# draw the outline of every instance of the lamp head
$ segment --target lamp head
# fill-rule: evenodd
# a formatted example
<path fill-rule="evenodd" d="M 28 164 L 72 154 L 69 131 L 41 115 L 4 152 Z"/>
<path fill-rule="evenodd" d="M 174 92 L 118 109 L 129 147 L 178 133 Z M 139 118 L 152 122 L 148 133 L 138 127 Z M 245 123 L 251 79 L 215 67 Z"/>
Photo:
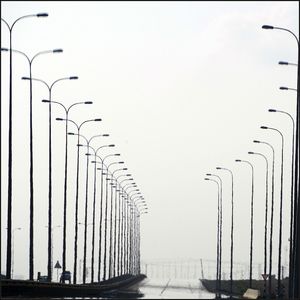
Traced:
<path fill-rule="evenodd" d="M 288 90 L 288 87 L 284 87 L 282 86 L 278 88 L 281 90 Z"/>
<path fill-rule="evenodd" d="M 261 143 L 261 142 L 257 140 L 253 140 L 254 143 Z"/>
<path fill-rule="evenodd" d="M 110 145 L 107 146 L 109 147 L 115 147 L 115 145 L 114 144 L 110 144 Z"/>
<path fill-rule="evenodd" d="M 93 104 L 93 102 L 91 101 L 85 101 L 84 104 Z"/>
<path fill-rule="evenodd" d="M 208 178 L 204 178 L 204 180 L 211 180 Z"/>
<path fill-rule="evenodd" d="M 223 169 L 220 167 L 216 167 L 217 170 Z"/>
<path fill-rule="evenodd" d="M 28 77 L 21 77 L 22 80 L 30 80 L 30 78 Z"/>
<path fill-rule="evenodd" d="M 63 49 L 55 49 L 51 52 L 56 53 L 62 53 L 63 51 Z"/>
<path fill-rule="evenodd" d="M 108 135 L 110 134 L 104 134 L 101 136 L 106 137 L 110 136 Z"/>
<path fill-rule="evenodd" d="M 68 132 L 68 135 L 76 135 L 72 132 Z"/>
<path fill-rule="evenodd" d="M 48 17 L 48 13 L 39 13 L 35 15 L 38 17 Z"/>
<path fill-rule="evenodd" d="M 72 80 L 77 80 L 78 78 L 78 76 L 70 76 L 69 79 Z"/>
<path fill-rule="evenodd" d="M 264 129 L 268 129 L 268 127 L 266 126 L 262 126 L 259 128 Z"/>
<path fill-rule="evenodd" d="M 270 109 L 267 111 L 272 112 L 276 112 L 278 111 L 274 109 Z"/>
<path fill-rule="evenodd" d="M 250 151 L 249 150 L 248 154 L 254 154 L 254 152 Z"/>
<path fill-rule="evenodd" d="M 279 61 L 278 64 L 281 65 L 288 65 L 288 62 L 283 61 Z"/>
<path fill-rule="evenodd" d="M 52 101 L 43 99 L 42 102 L 46 103 L 50 103 Z"/>
<path fill-rule="evenodd" d="M 274 27 L 270 25 L 264 25 L 263 24 L 262 29 L 274 29 Z"/>
<path fill-rule="evenodd" d="M 114 156 L 120 156 L 120 154 L 114 154 Z"/>
<path fill-rule="evenodd" d="M 101 118 L 98 118 L 94 119 L 94 121 L 102 121 L 102 119 Z"/>
<path fill-rule="evenodd" d="M 57 121 L 62 121 L 66 119 L 60 118 L 56 118 Z"/>
<path fill-rule="evenodd" d="M 7 48 L 2 48 L 1 46 L 1 51 L 9 51 L 9 49 Z"/>
<path fill-rule="evenodd" d="M 241 162 L 241 160 L 239 159 L 234 160 L 237 162 Z"/>

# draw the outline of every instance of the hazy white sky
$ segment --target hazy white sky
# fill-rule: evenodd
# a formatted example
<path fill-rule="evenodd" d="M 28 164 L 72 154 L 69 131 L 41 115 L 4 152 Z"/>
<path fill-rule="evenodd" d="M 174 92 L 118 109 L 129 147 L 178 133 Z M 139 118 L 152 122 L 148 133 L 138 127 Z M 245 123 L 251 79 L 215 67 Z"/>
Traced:
<path fill-rule="evenodd" d="M 30 57 L 40 51 L 63 47 L 64 53 L 39 56 L 33 64 L 33 77 L 42 79 L 50 83 L 59 78 L 74 75 L 79 76 L 79 81 L 63 81 L 53 89 L 53 100 L 61 101 L 67 106 L 77 101 L 92 100 L 94 105 L 72 109 L 69 117 L 79 123 L 87 119 L 101 117 L 102 123 L 86 125 L 81 133 L 88 137 L 96 134 L 109 133 L 110 137 L 93 141 L 94 148 L 111 142 L 116 145 L 114 150 L 103 149 L 102 155 L 119 152 L 148 204 L 149 214 L 143 216 L 141 225 L 142 243 L 142 260 L 159 259 L 194 258 L 215 259 L 216 253 L 217 186 L 204 180 L 206 172 L 218 174 L 223 180 L 223 259 L 230 261 L 230 236 L 231 186 L 229 173 L 215 170 L 216 165 L 228 168 L 234 172 L 235 261 L 248 261 L 250 228 L 250 171 L 247 165 L 235 163 L 236 158 L 252 161 L 255 169 L 254 262 L 263 262 L 263 238 L 265 199 L 265 164 L 261 157 L 247 155 L 248 151 L 260 152 L 272 158 L 267 146 L 253 144 L 253 138 L 266 141 L 274 145 L 276 152 L 276 172 L 274 240 L 274 260 L 277 260 L 280 183 L 280 138 L 276 133 L 260 129 L 261 125 L 278 128 L 285 135 L 284 162 L 284 195 L 283 250 L 288 245 L 290 204 L 291 142 L 291 121 L 284 115 L 267 112 L 269 108 L 284 110 L 294 115 L 296 95 L 293 91 L 280 91 L 278 86 L 296 87 L 296 68 L 292 66 L 280 66 L 277 61 L 297 62 L 297 46 L 293 37 L 286 32 L 261 30 L 261 25 L 268 24 L 289 29 L 298 35 L 299 22 L 298 15 L 299 6 L 297 1 L 217 1 L 167 2 L 33 1 L 1 1 L 2 16 L 9 24 L 22 15 L 48 12 L 49 18 L 28 18 L 17 23 L 13 31 L 13 48 L 24 52 Z M 15 274 L 28 275 L 29 206 L 29 85 L 20 78 L 29 75 L 28 64 L 22 56 L 16 54 L 13 58 L 14 74 L 13 119 L 13 227 L 22 227 L 21 231 L 15 231 Z M 35 83 L 33 89 L 35 216 L 35 274 L 39 271 L 46 274 L 47 250 L 47 174 L 48 108 L 40 101 L 47 98 L 47 90 L 40 83 Z M 2 177 L 1 270 L 5 269 L 6 231 L 8 108 L 8 87 L 9 55 L 1 52 L 1 95 Z M 54 225 L 62 225 L 64 170 L 64 123 L 53 122 L 53 173 Z M 76 143 L 72 136 L 69 141 L 68 254 L 67 269 L 73 269 L 73 235 L 75 184 Z M 58 227 L 54 232 L 54 261 L 61 260 L 62 230 Z M 1 22 L 1 47 L 9 47 L 8 29 Z M 83 222 L 84 192 L 84 174 L 81 175 L 80 218 Z M 53 117 L 63 117 L 61 108 L 53 105 Z M 85 166 L 82 154 L 82 171 Z M 81 246 L 79 256 L 84 255 Z"/>

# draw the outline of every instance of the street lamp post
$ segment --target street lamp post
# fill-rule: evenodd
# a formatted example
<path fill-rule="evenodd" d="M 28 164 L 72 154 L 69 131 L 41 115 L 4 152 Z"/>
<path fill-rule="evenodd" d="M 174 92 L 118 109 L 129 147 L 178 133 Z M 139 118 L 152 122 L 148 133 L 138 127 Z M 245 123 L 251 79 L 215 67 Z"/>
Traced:
<path fill-rule="evenodd" d="M 95 150 L 90 145 L 90 143 L 93 139 L 97 137 L 108 136 L 107 134 L 103 135 L 95 135 L 88 139 L 82 135 L 78 135 L 81 137 L 85 140 L 87 149 L 88 152 L 86 154 L 87 158 L 86 163 L 86 186 L 85 213 L 85 222 L 84 241 L 84 257 L 83 276 L 83 282 L 85 285 L 86 279 L 86 262 L 87 244 L 87 219 L 88 199 L 88 181 L 89 157 L 90 155 L 89 150 L 90 148 L 94 150 L 95 153 Z M 92 272 L 93 270 L 93 264 L 94 262 L 92 260 Z M 95 225 L 95 222 L 93 222 L 93 229 Z M 92 273 L 91 280 L 93 280 L 93 275 Z M 78 146 L 83 146 L 80 144 L 78 144 Z M 93 256 L 92 254 L 92 258 L 93 260 Z M 96 169 L 96 164 L 95 167 Z"/>
<path fill-rule="evenodd" d="M 265 29 L 272 29 L 279 30 L 290 33 L 295 39 L 297 43 L 298 56 L 297 67 L 297 87 L 296 91 L 297 93 L 296 116 L 296 140 L 295 144 L 296 149 L 295 158 L 295 172 L 294 183 L 295 181 L 294 190 L 295 203 L 294 210 L 294 236 L 292 264 L 290 264 L 292 267 L 292 271 L 290 271 L 289 286 L 289 298 L 299 298 L 300 294 L 300 252 L 298 251 L 300 242 L 300 220 L 299 197 L 299 170 L 299 152 L 300 144 L 299 146 L 300 138 L 299 134 L 300 120 L 300 97 L 299 90 L 300 72 L 299 65 L 300 57 L 299 40 L 297 36 L 290 30 L 285 28 L 275 26 L 267 25 L 263 25 L 262 28 Z"/>
<path fill-rule="evenodd" d="M 107 144 L 109 145 L 104 145 L 99 147 L 95 152 L 95 160 L 97 156 L 101 161 L 101 162 L 96 161 L 96 160 L 91 162 L 94 163 L 101 163 L 101 168 L 96 168 L 101 171 L 101 183 L 100 202 L 100 210 L 99 215 L 100 213 L 99 220 L 99 243 L 98 241 L 99 246 L 98 261 L 98 282 L 102 281 L 101 280 L 101 265 L 102 259 L 101 261 L 102 253 L 102 230 L 103 210 L 103 175 L 107 175 L 104 173 L 103 172 L 103 165 L 104 167 L 103 159 L 99 156 L 97 155 L 98 151 L 102 148 L 109 147 L 115 147 L 115 145 L 113 144 Z"/>
<path fill-rule="evenodd" d="M 12 222 L 12 46 L 12 35 L 13 29 L 16 23 L 22 19 L 30 17 L 47 17 L 49 13 L 40 13 L 36 14 L 25 15 L 18 18 L 10 25 L 2 18 L 1 19 L 7 27 L 9 31 L 9 114 L 8 137 L 8 197 L 7 220 L 7 245 L 6 266 L 6 278 L 11 280 L 11 256 Z M 33 266 L 30 265 L 30 279 L 33 280 Z"/>
<path fill-rule="evenodd" d="M 69 112 L 71 108 L 77 105 L 84 104 L 90 104 L 94 103 L 91 101 L 77 102 L 72 104 L 67 108 L 60 102 L 51 100 L 51 102 L 59 105 L 64 108 L 65 114 L 65 118 L 56 118 L 56 120 L 61 121 L 65 121 L 65 155 L 64 182 L 64 200 L 63 221 L 63 243 L 62 264 L 62 272 L 64 273 L 66 270 L 66 222 L 67 200 L 67 175 L 68 167 L 67 169 L 68 161 L 68 128 Z M 44 102 L 49 104 L 50 100 L 41 100 Z"/>
<path fill-rule="evenodd" d="M 100 120 L 102 119 L 99 118 L 95 119 L 91 119 L 83 121 L 79 126 L 76 122 L 75 122 L 69 119 L 67 121 L 71 122 L 76 126 L 77 130 L 77 134 L 71 133 L 73 132 L 68 132 L 68 135 L 77 135 L 77 153 L 76 174 L 76 189 L 75 208 L 75 228 L 74 249 L 74 264 L 73 279 L 73 283 L 76 284 L 77 280 L 77 258 L 78 244 L 77 246 L 78 240 L 78 210 L 79 182 L 79 144 L 80 130 L 83 124 L 94 121 L 102 121 Z"/>
<path fill-rule="evenodd" d="M 37 53 L 30 59 L 23 51 L 15 50 L 10 48 L 9 51 L 17 53 L 23 55 L 26 59 L 29 65 L 29 75 L 30 89 L 29 94 L 30 98 L 29 105 L 29 123 L 30 131 L 29 135 L 30 151 L 30 171 L 29 169 L 30 179 L 30 234 L 29 257 L 29 276 L 30 280 L 33 280 L 34 272 L 34 230 L 33 226 L 34 220 L 34 202 L 33 169 L 33 116 L 32 85 L 32 65 L 34 60 L 39 56 L 44 54 L 55 53 L 61 53 L 64 51 L 61 49 L 57 49 L 51 50 L 41 51 Z M 1 48 L 1 50 L 8 50 L 5 48 Z"/>
<path fill-rule="evenodd" d="M 219 256 L 220 252 L 220 214 L 220 186 L 218 181 L 210 178 L 205 178 L 205 180 L 210 181 L 212 181 L 216 183 L 218 187 L 218 207 L 217 212 L 218 210 L 217 225 L 217 259 L 216 278 L 216 292 L 218 292 L 220 289 L 220 275 L 219 277 L 220 272 L 219 268 L 220 264 L 220 260 Z M 219 295 L 217 293 L 216 296 L 218 299 Z"/>
<path fill-rule="evenodd" d="M 116 250 L 117 248 L 117 225 L 118 217 L 120 221 L 120 210 L 117 209 L 120 208 L 120 203 L 118 208 L 118 202 L 117 192 L 121 190 L 118 190 L 117 187 L 117 183 L 118 185 L 117 178 L 115 180 L 116 184 L 115 199 L 114 207 L 115 213 L 114 232 L 114 236 L 113 259 L 113 277 L 115 277 L 116 271 L 117 252 Z M 123 171 L 127 170 L 127 168 L 119 168 L 121 169 L 117 169 L 112 172 L 112 177 L 114 177 L 114 175 L 116 172 Z M 118 225 L 120 222 L 119 220 Z M 117 268 L 118 270 L 118 265 Z"/>
<path fill-rule="evenodd" d="M 233 220 L 233 205 L 234 207 L 233 198 L 233 175 L 232 171 L 226 168 L 222 167 L 216 167 L 217 170 L 223 170 L 227 171 L 231 174 L 232 184 L 232 194 L 231 205 L 232 203 L 231 210 L 231 254 L 230 271 L 230 298 L 232 298 L 232 291 L 233 277 L 232 279 L 233 271 L 233 225 L 234 227 Z"/>
<path fill-rule="evenodd" d="M 284 296 L 281 294 L 283 293 L 281 283 L 281 258 L 282 238 L 282 215 L 283 195 L 283 156 L 284 142 L 284 138 L 282 132 L 277 129 L 270 127 L 265 126 L 261 126 L 262 129 L 267 129 L 275 131 L 279 133 L 281 137 L 281 175 L 280 194 L 280 210 L 279 229 L 279 239 L 278 258 L 278 271 L 277 290 L 278 296 L 280 297 Z"/>
<path fill-rule="evenodd" d="M 290 225 L 290 236 L 289 241 L 290 245 L 289 254 L 289 278 L 293 277 L 292 276 L 292 272 L 291 274 L 292 268 L 293 243 L 294 245 L 293 238 L 293 234 L 294 210 L 295 203 L 294 190 L 294 162 L 295 142 L 295 123 L 294 119 L 290 113 L 281 110 L 269 109 L 269 112 L 278 112 L 282 114 L 286 115 L 291 119 L 292 123 L 292 154 L 291 175 L 291 204 Z"/>
<path fill-rule="evenodd" d="M 250 258 L 250 265 L 249 284 L 250 288 L 252 288 L 252 275 L 253 249 L 253 203 L 254 185 L 254 170 L 253 166 L 249 161 L 237 159 L 236 162 L 243 162 L 247 164 L 251 167 L 251 207 L 250 212 L 251 210 L 250 217 Z"/>
<path fill-rule="evenodd" d="M 49 134 L 48 151 L 49 162 L 48 167 L 48 204 L 48 260 L 47 271 L 48 281 L 52 281 L 52 262 L 51 258 L 52 240 L 51 234 L 52 220 L 52 119 L 51 106 L 51 102 L 49 102 L 49 106 L 48 123 L 49 124 L 48 129 Z M 65 80 L 71 80 L 78 79 L 77 75 L 68 77 L 60 78 L 56 80 L 50 85 L 43 80 L 35 78 L 26 77 L 22 77 L 23 80 L 32 80 L 37 81 L 43 83 L 47 87 L 49 100 L 51 101 L 52 97 L 52 89 L 55 84 L 60 81 Z"/>
<path fill-rule="evenodd" d="M 110 197 L 111 195 L 110 208 L 110 232 L 109 237 L 110 235 L 109 244 L 109 273 L 109 278 L 112 278 L 113 276 L 113 250 L 112 252 L 113 246 L 113 230 L 112 232 L 113 226 L 113 175 L 114 173 L 112 171 L 111 176 L 111 192 Z M 107 174 L 109 171 L 109 167 L 115 164 L 123 164 L 124 162 L 122 161 L 120 162 L 116 162 L 110 163 L 107 167 Z"/>
<path fill-rule="evenodd" d="M 265 211 L 265 220 L 264 239 L 264 277 L 263 275 L 264 283 L 264 289 L 263 296 L 265 299 L 266 295 L 266 289 L 267 269 L 267 233 L 268 213 L 268 160 L 266 156 L 260 153 L 254 152 L 248 152 L 248 154 L 254 154 L 263 157 L 266 163 L 266 192 Z M 256 143 L 262 143 L 259 141 L 253 141 Z"/>
<path fill-rule="evenodd" d="M 255 140 L 252 142 L 257 143 L 264 144 L 271 148 L 272 152 L 272 175 L 271 196 L 271 206 L 270 227 L 269 248 L 269 272 L 268 276 L 269 280 L 269 287 L 268 285 L 269 291 L 269 297 L 271 297 L 272 293 L 272 263 L 273 237 L 273 233 L 274 213 L 274 174 L 275 156 L 275 152 L 274 148 L 270 143 L 262 141 Z M 266 235 L 267 228 L 267 209 L 268 211 L 267 202 L 267 193 L 266 195 L 266 206 L 265 227 L 265 233 Z M 267 171 L 268 169 L 268 161 L 266 157 L 264 155 L 260 153 L 260 155 L 264 157 L 266 161 L 267 167 Z M 268 190 L 267 183 L 267 178 L 266 181 L 266 190 Z M 267 264 L 268 263 L 265 263 L 265 269 Z M 265 251 L 265 255 L 267 255 L 266 252 L 266 248 Z M 265 237 L 265 244 L 266 242 L 266 236 Z"/>
<path fill-rule="evenodd" d="M 222 185 L 223 185 L 221 177 L 217 175 L 213 174 L 206 174 L 206 176 L 212 176 L 218 178 L 220 185 L 220 220 L 219 229 L 220 227 L 219 234 L 219 279 L 218 277 L 220 287 L 221 289 L 221 283 L 222 265 L 222 225 L 223 227 L 222 222 L 223 220 L 222 213 L 223 215 L 222 210 Z"/>
<path fill-rule="evenodd" d="M 106 280 L 106 269 L 107 251 L 107 225 L 108 207 L 108 181 L 110 180 L 108 177 L 109 173 L 108 175 L 109 170 L 108 169 L 110 165 L 106 166 L 106 179 L 105 198 L 105 203 L 104 228 L 104 248 L 103 267 L 103 280 Z M 108 158 L 114 156 L 120 156 L 120 154 L 110 154 L 106 156 L 105 156 L 102 161 L 102 166 L 104 166 L 104 161 Z"/>

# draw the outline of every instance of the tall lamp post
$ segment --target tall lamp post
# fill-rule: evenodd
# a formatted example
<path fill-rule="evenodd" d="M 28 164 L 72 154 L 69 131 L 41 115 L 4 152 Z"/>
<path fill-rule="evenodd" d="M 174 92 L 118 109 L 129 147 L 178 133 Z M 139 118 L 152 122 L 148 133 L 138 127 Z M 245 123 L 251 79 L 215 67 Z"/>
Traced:
<path fill-rule="evenodd" d="M 29 259 L 29 274 L 30 280 L 33 280 L 34 272 L 34 231 L 33 227 L 34 219 L 34 202 L 33 169 L 33 116 L 32 85 L 32 65 L 35 59 L 39 56 L 44 54 L 57 53 L 61 53 L 64 51 L 61 49 L 57 49 L 51 50 L 41 51 L 37 53 L 30 59 L 24 52 L 18 50 L 10 49 L 9 50 L 22 55 L 25 57 L 29 65 L 29 75 L 30 89 L 29 93 L 30 97 L 29 108 L 30 108 L 29 115 L 30 139 L 29 137 L 30 149 L 30 236 Z M 5 50 L 5 48 L 1 48 L 1 50 Z"/>
<path fill-rule="evenodd" d="M 100 196 L 99 221 L 99 239 L 98 243 L 99 247 L 98 258 L 98 282 L 102 281 L 101 280 L 101 266 L 102 260 L 101 262 L 102 252 L 102 230 L 103 210 L 103 175 L 107 175 L 103 172 L 103 165 L 104 167 L 103 160 L 100 156 L 97 155 L 98 151 L 102 148 L 109 147 L 115 147 L 115 145 L 113 144 L 109 144 L 107 145 L 103 145 L 98 148 L 95 152 L 95 160 L 97 156 L 101 161 L 101 162 L 94 160 L 95 161 L 91 161 L 91 163 L 99 163 L 101 164 L 101 168 L 96 168 L 101 171 L 101 187 Z"/>
<path fill-rule="evenodd" d="M 231 211 L 231 254 L 230 271 L 230 298 L 232 298 L 232 291 L 233 277 L 232 279 L 233 271 L 233 225 L 234 227 L 233 220 L 233 205 L 234 207 L 233 198 L 233 175 L 232 171 L 226 168 L 222 167 L 216 167 L 217 170 L 223 170 L 227 171 L 231 174 L 232 184 L 232 188 Z"/>
<path fill-rule="evenodd" d="M 272 154 L 272 172 L 271 193 L 271 209 L 270 224 L 270 228 L 269 249 L 269 275 L 268 273 L 269 285 L 268 287 L 269 291 L 269 297 L 271 297 L 272 291 L 272 261 L 273 251 L 272 253 L 273 247 L 273 233 L 274 213 L 274 176 L 275 156 L 275 152 L 274 148 L 270 143 L 262 141 L 254 140 L 253 142 L 255 143 L 264 144 L 271 148 Z M 268 169 L 268 161 L 266 157 L 261 154 L 261 156 L 265 157 L 266 162 L 267 166 L 267 171 Z M 266 213 L 267 211 L 267 196 L 266 194 Z M 267 221 L 266 220 L 265 222 L 265 231 L 267 230 L 266 223 L 267 225 Z M 265 255 L 267 255 L 266 250 L 265 251 Z M 267 184 L 267 180 L 266 179 L 266 184 Z M 265 242 L 266 244 L 266 239 Z M 266 263 L 265 266 L 266 268 Z"/>
<path fill-rule="evenodd" d="M 51 230 L 52 224 L 52 119 L 51 106 L 51 102 L 49 102 L 48 125 L 48 132 L 49 137 L 48 148 L 48 157 L 49 161 L 48 166 L 48 260 L 47 271 L 48 281 L 52 281 L 52 262 L 51 258 L 52 240 Z M 53 82 L 49 85 L 43 80 L 35 78 L 26 77 L 22 77 L 22 80 L 32 80 L 37 81 L 43 83 L 47 87 L 49 100 L 51 101 L 52 97 L 52 89 L 55 84 L 63 80 L 75 80 L 79 78 L 76 76 L 72 76 L 68 77 L 60 78 Z"/>
<path fill-rule="evenodd" d="M 65 105 L 60 102 L 51 100 L 42 100 L 42 102 L 49 103 L 54 103 L 59 105 L 64 108 L 65 114 L 65 118 L 56 118 L 57 121 L 65 121 L 65 158 L 64 179 L 64 200 L 63 221 L 63 243 L 62 264 L 62 272 L 64 273 L 66 270 L 66 224 L 67 198 L 67 175 L 68 167 L 67 169 L 68 161 L 68 126 L 69 112 L 72 107 L 82 104 L 90 104 L 94 103 L 91 101 L 87 101 L 77 102 L 72 104 L 67 108 L 66 109 Z"/>
<path fill-rule="evenodd" d="M 278 30 L 282 31 L 287 32 L 292 35 L 295 39 L 297 43 L 298 56 L 297 63 L 297 97 L 296 120 L 296 142 L 295 165 L 295 176 L 294 195 L 295 199 L 294 216 L 294 235 L 293 252 L 292 267 L 292 271 L 290 271 L 289 286 L 289 298 L 299 298 L 300 294 L 300 253 L 299 249 L 300 243 L 300 220 L 299 197 L 299 152 L 300 144 L 299 146 L 300 139 L 299 135 L 300 119 L 300 102 L 299 89 L 300 73 L 299 64 L 300 58 L 299 39 L 291 30 L 284 28 L 275 26 L 267 25 L 263 25 L 262 28 L 265 29 Z"/>
<path fill-rule="evenodd" d="M 253 166 L 250 162 L 246 160 L 237 159 L 234 161 L 238 162 L 242 162 L 245 163 L 249 165 L 251 169 L 251 196 L 250 223 L 250 265 L 249 284 L 250 288 L 252 288 L 252 277 L 253 253 L 253 203 L 254 185 L 254 170 Z"/>
<path fill-rule="evenodd" d="M 265 126 L 261 126 L 261 129 L 267 129 L 278 132 L 280 134 L 281 138 L 281 175 L 280 194 L 280 210 L 279 229 L 279 239 L 278 258 L 278 273 L 277 288 L 277 292 L 279 297 L 282 297 L 282 292 L 283 294 L 281 283 L 281 258 L 282 238 L 282 215 L 283 195 L 283 156 L 284 142 L 284 138 L 282 132 L 277 129 L 270 127 Z"/>
<path fill-rule="evenodd" d="M 113 256 L 113 277 L 115 277 L 116 271 L 117 252 L 116 250 L 117 248 L 117 225 L 118 205 L 118 201 L 117 192 L 121 190 L 119 190 L 117 188 L 118 183 L 116 178 L 115 180 L 116 184 L 115 199 L 114 207 L 115 211 L 114 230 L 114 244 L 113 251 L 114 255 Z M 114 170 L 112 173 L 112 177 L 114 177 L 114 174 L 117 172 L 121 171 L 125 171 L 128 169 L 126 168 L 121 168 Z M 120 218 L 120 212 L 119 214 L 119 220 Z M 119 206 L 120 208 L 120 203 Z M 117 267 L 118 269 L 118 266 Z"/>
<path fill-rule="evenodd" d="M 114 173 L 112 171 L 111 176 L 111 192 L 110 211 L 110 232 L 109 236 L 110 236 L 109 242 L 110 240 L 109 249 L 109 278 L 112 278 L 113 276 L 113 253 L 112 249 L 113 249 L 113 208 L 113 175 Z M 109 171 L 109 167 L 115 164 L 124 164 L 124 162 L 122 161 L 120 162 L 116 162 L 110 163 L 107 167 L 107 174 Z"/>
<path fill-rule="evenodd" d="M 11 256 L 12 222 L 12 46 L 12 35 L 13 29 L 16 23 L 21 20 L 30 17 L 47 17 L 49 13 L 40 13 L 36 14 L 31 14 L 22 16 L 17 18 L 10 26 L 7 21 L 2 18 L 1 19 L 7 27 L 9 31 L 9 114 L 8 137 L 8 198 L 7 219 L 7 241 L 6 274 L 6 278 L 11 280 Z M 33 266 L 31 266 L 30 269 L 32 268 L 32 277 L 30 271 L 30 280 L 33 280 Z"/>
<path fill-rule="evenodd" d="M 78 240 L 78 207 L 79 187 L 79 144 L 80 130 L 83 124 L 85 124 L 89 122 L 93 122 L 93 121 L 97 122 L 101 121 L 100 117 L 95 119 L 91 119 L 83 121 L 79 126 L 75 121 L 71 120 L 67 120 L 75 125 L 77 129 L 77 134 L 71 133 L 73 132 L 68 132 L 68 135 L 77 135 L 77 153 L 76 174 L 76 188 L 75 209 L 75 229 L 74 248 L 74 264 L 73 279 L 73 283 L 76 284 L 77 280 L 77 258 L 78 244 L 77 246 Z"/>
<path fill-rule="evenodd" d="M 89 182 L 88 178 L 89 172 L 88 173 L 89 165 L 89 155 L 90 157 L 89 149 L 93 147 L 90 146 L 91 141 L 95 138 L 97 137 L 108 136 L 106 135 L 95 135 L 88 139 L 82 135 L 80 133 L 79 136 L 85 139 L 87 150 L 88 151 L 86 154 L 87 157 L 86 162 L 86 181 L 85 200 L 85 222 L 84 241 L 84 257 L 83 276 L 83 282 L 85 285 L 86 279 L 86 264 L 87 244 L 87 219 L 88 201 L 88 182 Z M 83 146 L 80 144 L 78 144 L 78 146 Z M 94 225 L 93 223 L 93 227 L 94 229 Z"/>
<path fill-rule="evenodd" d="M 111 164 L 110 163 L 107 167 L 105 164 L 106 170 L 106 179 L 105 198 L 105 203 L 104 228 L 104 248 L 103 267 L 103 280 L 106 280 L 107 276 L 106 278 L 107 263 L 106 265 L 107 259 L 107 247 L 108 249 L 107 242 L 108 242 L 107 235 L 108 221 L 107 223 L 108 211 L 108 182 L 110 179 L 109 177 L 108 179 L 109 173 L 109 168 Z M 107 158 L 115 156 L 120 156 L 120 154 L 118 153 L 116 154 L 110 154 L 105 156 L 102 161 L 103 164 L 102 164 L 104 167 L 104 162 Z"/>
<path fill-rule="evenodd" d="M 222 185 L 223 185 L 221 177 L 217 175 L 208 173 L 208 174 L 205 175 L 211 177 L 215 177 L 218 178 L 220 186 L 220 222 L 219 239 L 219 277 L 220 289 L 221 287 L 221 283 L 222 265 L 222 230 L 223 224 L 222 226 L 223 220 L 222 213 L 223 215 L 222 208 Z"/>
<path fill-rule="evenodd" d="M 266 156 L 260 153 L 254 152 L 250 151 L 252 152 L 248 152 L 248 154 L 255 155 L 253 154 L 263 157 L 266 163 L 266 192 L 265 211 L 265 220 L 264 239 L 264 277 L 263 275 L 264 283 L 264 289 L 263 296 L 265 299 L 266 295 L 266 289 L 267 269 L 267 234 L 268 214 L 268 160 Z M 255 141 L 253 142 L 260 143 L 260 141 L 259 141 Z"/>
<path fill-rule="evenodd" d="M 219 246 L 220 240 L 220 186 L 218 181 L 210 178 L 204 178 L 205 180 L 214 182 L 217 184 L 218 188 L 218 207 L 217 212 L 218 210 L 217 225 L 217 259 L 216 278 L 216 291 L 217 293 L 220 289 L 220 284 L 219 275 L 220 271 L 219 268 L 219 264 L 220 244 Z M 217 298 L 220 296 L 216 295 Z"/>
<path fill-rule="evenodd" d="M 292 267 L 292 263 L 293 243 L 293 232 L 294 212 L 294 205 L 295 201 L 294 194 L 294 162 L 295 142 L 295 123 L 294 119 L 290 113 L 280 110 L 272 109 L 267 110 L 270 112 L 277 112 L 286 115 L 291 119 L 292 123 L 292 154 L 291 175 L 291 204 L 290 225 L 290 236 L 289 240 L 290 244 L 289 255 L 289 277 L 290 279 L 292 275 L 291 273 Z"/>

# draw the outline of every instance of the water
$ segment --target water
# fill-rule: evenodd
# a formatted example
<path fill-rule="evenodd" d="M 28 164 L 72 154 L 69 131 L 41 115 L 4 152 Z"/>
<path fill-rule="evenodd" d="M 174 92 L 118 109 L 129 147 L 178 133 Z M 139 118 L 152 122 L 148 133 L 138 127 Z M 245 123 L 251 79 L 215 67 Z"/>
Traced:
<path fill-rule="evenodd" d="M 215 294 L 210 293 L 204 289 L 199 280 L 192 279 L 188 280 L 178 279 L 162 279 L 158 280 L 150 279 L 145 279 L 140 285 L 139 291 L 145 295 L 140 299 L 215 299 Z"/>
<path fill-rule="evenodd" d="M 200 281 L 195 279 L 149 279 L 147 278 L 138 284 L 136 287 L 132 287 L 128 290 L 124 291 L 124 293 L 114 295 L 109 295 L 101 297 L 88 297 L 80 298 L 82 297 L 48 298 L 33 298 L 36 300 L 41 299 L 46 300 L 71 299 L 78 300 L 83 299 L 87 300 L 96 299 L 105 299 L 109 300 L 118 299 L 214 299 L 216 295 L 205 290 Z M 30 298 L 17 298 L 23 300 Z M 4 298 L 7 299 L 13 299 L 11 298 Z"/>

